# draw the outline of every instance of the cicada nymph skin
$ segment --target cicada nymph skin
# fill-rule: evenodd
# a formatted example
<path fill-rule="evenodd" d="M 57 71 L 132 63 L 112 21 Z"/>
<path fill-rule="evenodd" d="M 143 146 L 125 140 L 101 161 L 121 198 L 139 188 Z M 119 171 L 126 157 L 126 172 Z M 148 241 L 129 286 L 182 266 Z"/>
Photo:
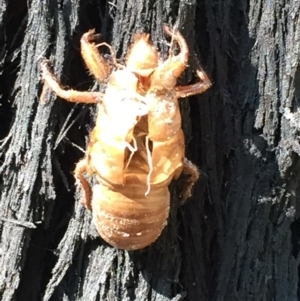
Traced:
<path fill-rule="evenodd" d="M 189 175 L 181 197 L 186 200 L 191 194 L 191 190 L 199 175 L 198 168 L 185 158 L 185 149 L 184 136 L 181 126 L 181 116 L 177 99 L 205 92 L 211 85 L 209 78 L 203 71 L 197 70 L 199 82 L 186 86 L 176 86 L 177 79 L 187 67 L 189 52 L 186 41 L 179 32 L 164 25 L 164 31 L 180 46 L 178 55 L 170 54 L 167 60 L 163 61 L 159 53 L 153 45 L 148 34 L 136 34 L 125 58 L 125 64 L 121 65 L 115 57 L 113 49 L 105 43 L 98 45 L 94 44 L 97 36 L 92 29 L 81 37 L 81 53 L 87 67 L 98 81 L 106 83 L 105 93 L 87 92 L 63 89 L 57 79 L 50 71 L 46 59 L 41 62 L 41 74 L 46 86 L 53 90 L 58 96 L 68 101 L 84 103 L 97 103 L 98 113 L 95 127 L 92 131 L 85 157 L 77 163 L 74 174 L 84 193 L 83 203 L 92 211 L 94 223 L 99 234 L 106 242 L 120 249 L 133 250 L 141 249 L 150 245 L 159 237 L 167 222 L 170 205 L 170 196 L 168 185 L 183 172 Z M 110 50 L 113 59 L 109 62 L 99 53 L 97 47 L 105 44 Z M 92 189 L 84 174 L 96 177 L 98 183 Z"/>

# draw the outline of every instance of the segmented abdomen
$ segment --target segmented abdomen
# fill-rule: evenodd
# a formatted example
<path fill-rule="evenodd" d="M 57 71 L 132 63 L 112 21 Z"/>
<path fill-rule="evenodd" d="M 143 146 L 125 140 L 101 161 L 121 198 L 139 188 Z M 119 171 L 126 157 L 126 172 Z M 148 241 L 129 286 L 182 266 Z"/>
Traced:
<path fill-rule="evenodd" d="M 166 224 L 169 213 L 170 199 L 170 195 L 167 186 L 158 187 L 152 186 L 149 194 L 145 197 L 145 192 L 148 186 L 132 183 L 125 186 L 111 187 L 100 184 L 95 186 L 93 190 L 93 198 L 92 203 L 93 215 L 93 219 L 98 232 L 103 239 L 110 244 L 118 248 L 130 250 L 141 249 L 149 245 L 158 238 Z"/>

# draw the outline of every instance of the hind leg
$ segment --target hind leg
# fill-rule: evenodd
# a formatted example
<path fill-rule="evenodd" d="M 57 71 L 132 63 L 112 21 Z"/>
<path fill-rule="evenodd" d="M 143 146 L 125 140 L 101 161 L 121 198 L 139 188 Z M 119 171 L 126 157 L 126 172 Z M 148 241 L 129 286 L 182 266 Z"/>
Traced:
<path fill-rule="evenodd" d="M 74 174 L 75 177 L 77 181 L 80 185 L 83 190 L 84 194 L 84 196 L 82 200 L 82 203 L 90 210 L 92 210 L 91 202 L 92 196 L 92 191 L 91 187 L 89 183 L 86 179 L 83 174 L 84 173 L 88 172 L 88 166 L 86 158 L 84 158 L 78 162 L 75 169 Z"/>
<path fill-rule="evenodd" d="M 199 178 L 200 177 L 200 173 L 196 165 L 195 166 L 192 162 L 185 158 L 182 172 L 182 176 L 185 178 L 182 181 L 181 201 L 182 204 L 190 197 L 192 196 L 192 189 L 194 185 Z"/>

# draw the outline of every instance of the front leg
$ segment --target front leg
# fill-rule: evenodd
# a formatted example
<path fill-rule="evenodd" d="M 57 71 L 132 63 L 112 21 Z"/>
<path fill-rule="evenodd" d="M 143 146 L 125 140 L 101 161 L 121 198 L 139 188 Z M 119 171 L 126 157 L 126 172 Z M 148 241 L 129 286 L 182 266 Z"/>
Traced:
<path fill-rule="evenodd" d="M 48 60 L 43 59 L 40 65 L 40 67 L 42 80 L 45 82 L 48 87 L 56 93 L 56 95 L 70 102 L 87 103 L 99 103 L 102 101 L 103 97 L 103 93 L 97 92 L 86 92 L 69 89 L 66 90 L 61 87 L 59 82 L 52 72 L 50 72 L 48 65 Z M 44 97 L 45 90 L 43 90 L 41 97 L 42 100 Z"/>
<path fill-rule="evenodd" d="M 95 35 L 95 30 L 90 30 L 83 35 L 80 41 L 81 45 L 81 54 L 83 58 L 85 63 L 89 70 L 99 82 L 101 82 L 108 78 L 111 72 L 112 68 L 108 61 L 105 60 L 100 54 L 96 46 L 106 45 L 110 50 L 112 58 L 114 64 L 117 64 L 114 52 L 111 46 L 105 43 L 102 43 L 98 45 L 95 44 L 95 41 L 99 35 Z"/>
<path fill-rule="evenodd" d="M 163 28 L 166 33 L 170 36 L 178 43 L 180 49 L 180 53 L 174 56 L 170 55 L 170 56 L 164 63 L 157 67 L 151 76 L 151 83 L 150 90 L 154 91 L 164 89 L 170 90 L 174 88 L 176 84 L 178 76 L 179 77 L 187 66 L 189 52 L 187 44 L 183 36 L 179 32 L 175 30 L 171 31 L 169 27 L 165 26 Z"/>
<path fill-rule="evenodd" d="M 178 77 L 179 77 L 187 66 L 189 53 L 188 47 L 186 42 L 182 35 L 177 31 L 171 31 L 168 26 L 164 26 L 165 32 L 172 37 L 172 40 L 175 40 L 178 44 L 180 49 L 180 53 L 175 56 L 170 55 L 168 59 L 163 64 L 156 68 L 151 77 L 151 83 L 150 90 L 154 91 L 164 89 L 170 90 L 175 88 L 176 96 L 178 98 L 188 97 L 189 96 L 202 93 L 208 89 L 211 86 L 211 82 L 205 72 L 198 70 L 197 74 L 200 79 L 200 82 L 187 86 L 183 86 L 175 87 Z"/>

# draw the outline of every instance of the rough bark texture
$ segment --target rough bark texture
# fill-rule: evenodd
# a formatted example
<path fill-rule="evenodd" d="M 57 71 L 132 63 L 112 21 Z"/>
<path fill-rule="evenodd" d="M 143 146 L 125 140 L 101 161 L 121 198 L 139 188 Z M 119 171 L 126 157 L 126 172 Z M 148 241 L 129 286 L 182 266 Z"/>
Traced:
<path fill-rule="evenodd" d="M 18 300 L 185 300 L 193 301 L 200 300 L 297 300 L 299 255 L 300 145 L 298 139 L 300 128 L 300 21 L 299 16 L 300 4 L 298 0 L 262 1 L 205 0 L 153 1 L 114 0 L 66 1 L 24 1 L 2 0 L 0 4 L 0 67 L 1 96 L 0 117 L 0 186 L 1 192 L 0 213 L 0 299 L 5 301 Z M 69 104 L 53 96 L 46 105 L 39 102 L 40 85 L 37 61 L 42 57 L 50 58 L 55 73 L 67 85 L 82 90 L 97 88 L 86 72 L 79 53 L 79 39 L 83 33 L 92 28 L 103 34 L 104 40 L 112 44 L 120 57 L 124 55 L 134 33 L 140 31 L 150 32 L 154 43 L 167 55 L 167 41 L 162 29 L 163 23 L 177 26 L 187 40 L 191 50 L 191 68 L 181 80 L 186 83 L 192 79 L 192 72 L 197 68 L 196 57 L 200 58 L 213 83 L 211 90 L 203 95 L 182 101 L 182 111 L 188 146 L 187 156 L 199 166 L 203 176 L 195 189 L 193 198 L 180 208 L 176 195 L 176 182 L 172 187 L 172 206 L 168 225 L 158 241 L 145 250 L 130 252 L 115 249 L 105 244 L 97 235 L 91 221 L 91 214 L 79 203 L 79 194 L 75 191 L 72 171 L 76 162 L 82 157 L 95 114 L 95 107 Z"/>

